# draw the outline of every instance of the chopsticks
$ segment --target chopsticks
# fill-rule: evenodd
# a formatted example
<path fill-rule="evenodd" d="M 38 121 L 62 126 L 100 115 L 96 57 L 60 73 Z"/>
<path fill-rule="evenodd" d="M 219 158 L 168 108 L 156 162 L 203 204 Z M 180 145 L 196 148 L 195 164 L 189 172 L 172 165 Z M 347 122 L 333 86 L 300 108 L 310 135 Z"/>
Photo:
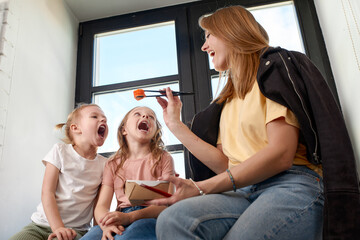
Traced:
<path fill-rule="evenodd" d="M 158 96 L 162 96 L 166 95 L 166 91 L 160 90 L 161 91 L 155 90 L 142 90 L 145 92 L 152 92 L 161 93 L 161 95 L 146 95 L 146 97 Z M 172 92 L 174 96 L 185 95 L 192 95 L 195 93 L 191 92 L 186 92 L 172 91 Z"/>
<path fill-rule="evenodd" d="M 137 89 L 132 93 L 134 93 L 134 97 L 136 100 L 140 100 L 146 97 L 157 97 L 164 96 L 166 95 L 166 91 L 162 90 L 149 90 Z M 172 92 L 174 96 L 187 95 L 192 95 L 195 93 L 191 92 L 184 92 L 172 91 Z M 161 94 L 153 95 L 146 95 L 145 92 L 148 92 L 159 93 Z"/>

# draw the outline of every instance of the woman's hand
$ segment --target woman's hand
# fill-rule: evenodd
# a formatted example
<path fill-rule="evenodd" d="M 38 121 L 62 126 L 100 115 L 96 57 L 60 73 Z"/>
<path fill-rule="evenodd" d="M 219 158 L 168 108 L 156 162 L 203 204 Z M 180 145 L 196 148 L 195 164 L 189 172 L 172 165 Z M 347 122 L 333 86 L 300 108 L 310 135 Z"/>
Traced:
<path fill-rule="evenodd" d="M 61 227 L 57 229 L 56 229 L 53 233 L 49 235 L 48 240 L 50 240 L 54 238 L 57 238 L 59 240 L 73 240 L 76 236 L 77 234 L 75 230 L 69 228 Z"/>
<path fill-rule="evenodd" d="M 103 230 L 103 234 L 101 240 L 114 240 L 114 235 L 121 235 L 124 230 L 125 230 L 123 226 L 110 225 L 112 226 L 103 227 L 102 230 Z"/>
<path fill-rule="evenodd" d="M 112 225 L 119 225 L 126 226 L 132 223 L 130 216 L 128 213 L 118 212 L 120 211 L 115 211 L 113 212 L 108 212 L 101 218 L 99 222 L 100 226 L 104 226 L 104 227 Z"/>
<path fill-rule="evenodd" d="M 151 200 L 146 202 L 147 204 L 156 205 L 171 205 L 183 199 L 199 195 L 199 191 L 191 181 L 173 176 L 166 176 L 168 177 L 163 177 L 158 179 L 161 180 L 169 181 L 175 185 L 176 189 L 176 191 L 171 197 L 167 198 L 162 198 Z"/>
<path fill-rule="evenodd" d="M 166 92 L 166 96 L 168 100 L 168 102 L 165 98 L 157 97 L 157 100 L 163 109 L 163 116 L 165 123 L 171 131 L 173 125 L 178 124 L 176 123 L 181 123 L 180 115 L 182 106 L 182 102 L 180 100 L 178 96 L 173 96 L 172 91 L 169 87 L 165 89 L 162 90 Z"/>
<path fill-rule="evenodd" d="M 206 142 L 201 139 L 190 130 L 180 119 L 180 115 L 182 104 L 178 96 L 173 96 L 172 92 L 170 88 L 167 88 L 163 91 L 166 91 L 167 100 L 163 98 L 157 97 L 157 100 L 163 109 L 163 116 L 165 123 L 169 129 L 180 142 L 198 159 L 209 168 L 216 173 L 221 173 L 227 168 L 228 164 L 228 159 L 222 151 L 221 147 L 217 148 Z"/>

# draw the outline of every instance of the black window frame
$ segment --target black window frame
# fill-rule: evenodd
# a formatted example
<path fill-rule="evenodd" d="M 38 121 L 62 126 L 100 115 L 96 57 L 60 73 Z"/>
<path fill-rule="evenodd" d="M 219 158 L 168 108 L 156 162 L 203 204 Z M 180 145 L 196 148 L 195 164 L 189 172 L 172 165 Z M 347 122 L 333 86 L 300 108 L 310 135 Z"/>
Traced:
<path fill-rule="evenodd" d="M 195 96 L 186 96 L 182 98 L 183 104 L 182 114 L 183 122 L 190 126 L 193 116 L 200 111 L 208 106 L 212 99 L 210 78 L 214 71 L 209 69 L 208 56 L 200 50 L 203 43 L 203 34 L 198 24 L 198 18 L 204 14 L 212 12 L 221 7 L 232 5 L 241 5 L 245 7 L 251 7 L 276 3 L 287 2 L 289 0 L 219 0 L 217 1 L 198 1 L 190 3 L 122 15 L 79 23 L 79 30 L 78 53 L 76 76 L 75 103 L 91 102 L 93 93 L 98 92 L 111 92 L 120 88 L 124 89 L 139 85 L 149 86 L 157 84 L 179 80 L 180 91 L 195 92 Z M 178 59 L 178 75 L 154 78 L 102 86 L 93 86 L 93 70 L 94 38 L 96 34 L 153 24 L 175 20 L 175 25 Z M 326 49 L 313 0 L 293 0 L 297 16 L 306 54 L 313 61 L 325 78 L 335 98 L 339 102 L 335 83 Z M 186 176 L 189 177 L 188 152 L 181 144 L 167 146 L 169 151 L 184 151 Z"/>

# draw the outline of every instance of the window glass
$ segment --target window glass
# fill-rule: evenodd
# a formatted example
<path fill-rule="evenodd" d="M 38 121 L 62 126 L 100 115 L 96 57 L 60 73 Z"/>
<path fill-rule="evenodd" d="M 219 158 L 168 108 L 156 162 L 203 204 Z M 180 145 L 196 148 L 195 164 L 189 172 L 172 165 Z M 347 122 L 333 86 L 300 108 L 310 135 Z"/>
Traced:
<path fill-rule="evenodd" d="M 294 6 L 292 2 L 277 4 L 249 9 L 255 18 L 264 28 L 268 32 L 270 43 L 269 41 L 270 46 L 276 47 L 279 46 L 289 50 L 293 50 L 305 53 L 302 39 Z"/>
<path fill-rule="evenodd" d="M 175 30 L 175 23 L 173 21 L 117 31 L 104 33 L 95 35 L 94 52 L 94 86 L 106 85 L 110 84 L 128 82 L 138 80 L 178 74 L 176 45 Z"/>
<path fill-rule="evenodd" d="M 166 145 L 181 144 L 172 133 L 168 129 L 165 124 L 163 120 L 163 115 L 161 106 L 157 102 L 155 97 L 148 97 L 144 100 L 137 101 L 134 97 L 133 92 L 136 89 L 126 89 L 128 90 L 105 93 L 98 93 L 93 95 L 94 103 L 98 104 L 102 109 L 107 117 L 108 121 L 109 132 L 108 137 L 103 146 L 99 148 L 98 153 L 111 152 L 115 152 L 118 148 L 117 135 L 117 129 L 121 121 L 127 112 L 133 108 L 137 106 L 145 106 L 151 108 L 155 113 L 158 119 L 162 126 L 163 134 L 163 140 Z M 168 87 L 175 91 L 179 91 L 179 83 L 171 83 L 173 84 L 160 85 L 149 87 L 143 89 L 150 90 L 158 90 L 163 88 Z M 146 93 L 149 96 L 157 93 Z"/>
<path fill-rule="evenodd" d="M 184 152 L 182 151 L 178 151 L 176 152 L 172 152 L 171 154 L 173 158 L 174 162 L 175 170 L 178 175 L 179 173 L 179 177 L 184 178 L 185 178 L 185 174 L 184 157 Z"/>
<path fill-rule="evenodd" d="M 212 94 L 214 100 L 219 94 L 225 85 L 226 81 L 226 76 L 222 76 L 221 80 L 220 78 L 219 80 L 219 74 L 216 74 L 211 76 L 211 80 Z"/>

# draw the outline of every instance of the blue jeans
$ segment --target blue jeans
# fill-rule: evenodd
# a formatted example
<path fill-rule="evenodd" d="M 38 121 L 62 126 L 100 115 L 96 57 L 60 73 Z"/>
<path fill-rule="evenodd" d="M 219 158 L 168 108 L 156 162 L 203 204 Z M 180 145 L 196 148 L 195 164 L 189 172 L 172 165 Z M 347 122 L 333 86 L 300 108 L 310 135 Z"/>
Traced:
<path fill-rule="evenodd" d="M 304 166 L 293 166 L 292 168 L 262 182 L 251 186 L 239 189 L 235 192 L 227 192 L 220 194 L 212 194 L 185 199 L 164 210 L 158 217 L 156 228 L 157 238 L 166 240 L 171 239 L 181 240 L 186 239 L 229 239 L 256 240 L 260 239 L 293 240 L 309 240 L 322 239 L 323 209 L 324 202 L 322 178 L 316 173 Z"/>
<path fill-rule="evenodd" d="M 129 240 L 127 239 L 136 240 L 156 240 L 155 228 L 156 224 L 156 218 L 148 218 L 146 219 L 141 219 L 134 222 L 126 227 L 124 232 L 120 235 L 115 235 L 114 238 L 116 240 Z M 103 232 L 101 228 L 97 225 L 90 229 L 89 232 L 82 237 L 81 240 L 101 240 Z M 134 207 L 129 207 L 120 210 L 125 213 L 142 209 L 145 206 L 136 206 Z"/>

